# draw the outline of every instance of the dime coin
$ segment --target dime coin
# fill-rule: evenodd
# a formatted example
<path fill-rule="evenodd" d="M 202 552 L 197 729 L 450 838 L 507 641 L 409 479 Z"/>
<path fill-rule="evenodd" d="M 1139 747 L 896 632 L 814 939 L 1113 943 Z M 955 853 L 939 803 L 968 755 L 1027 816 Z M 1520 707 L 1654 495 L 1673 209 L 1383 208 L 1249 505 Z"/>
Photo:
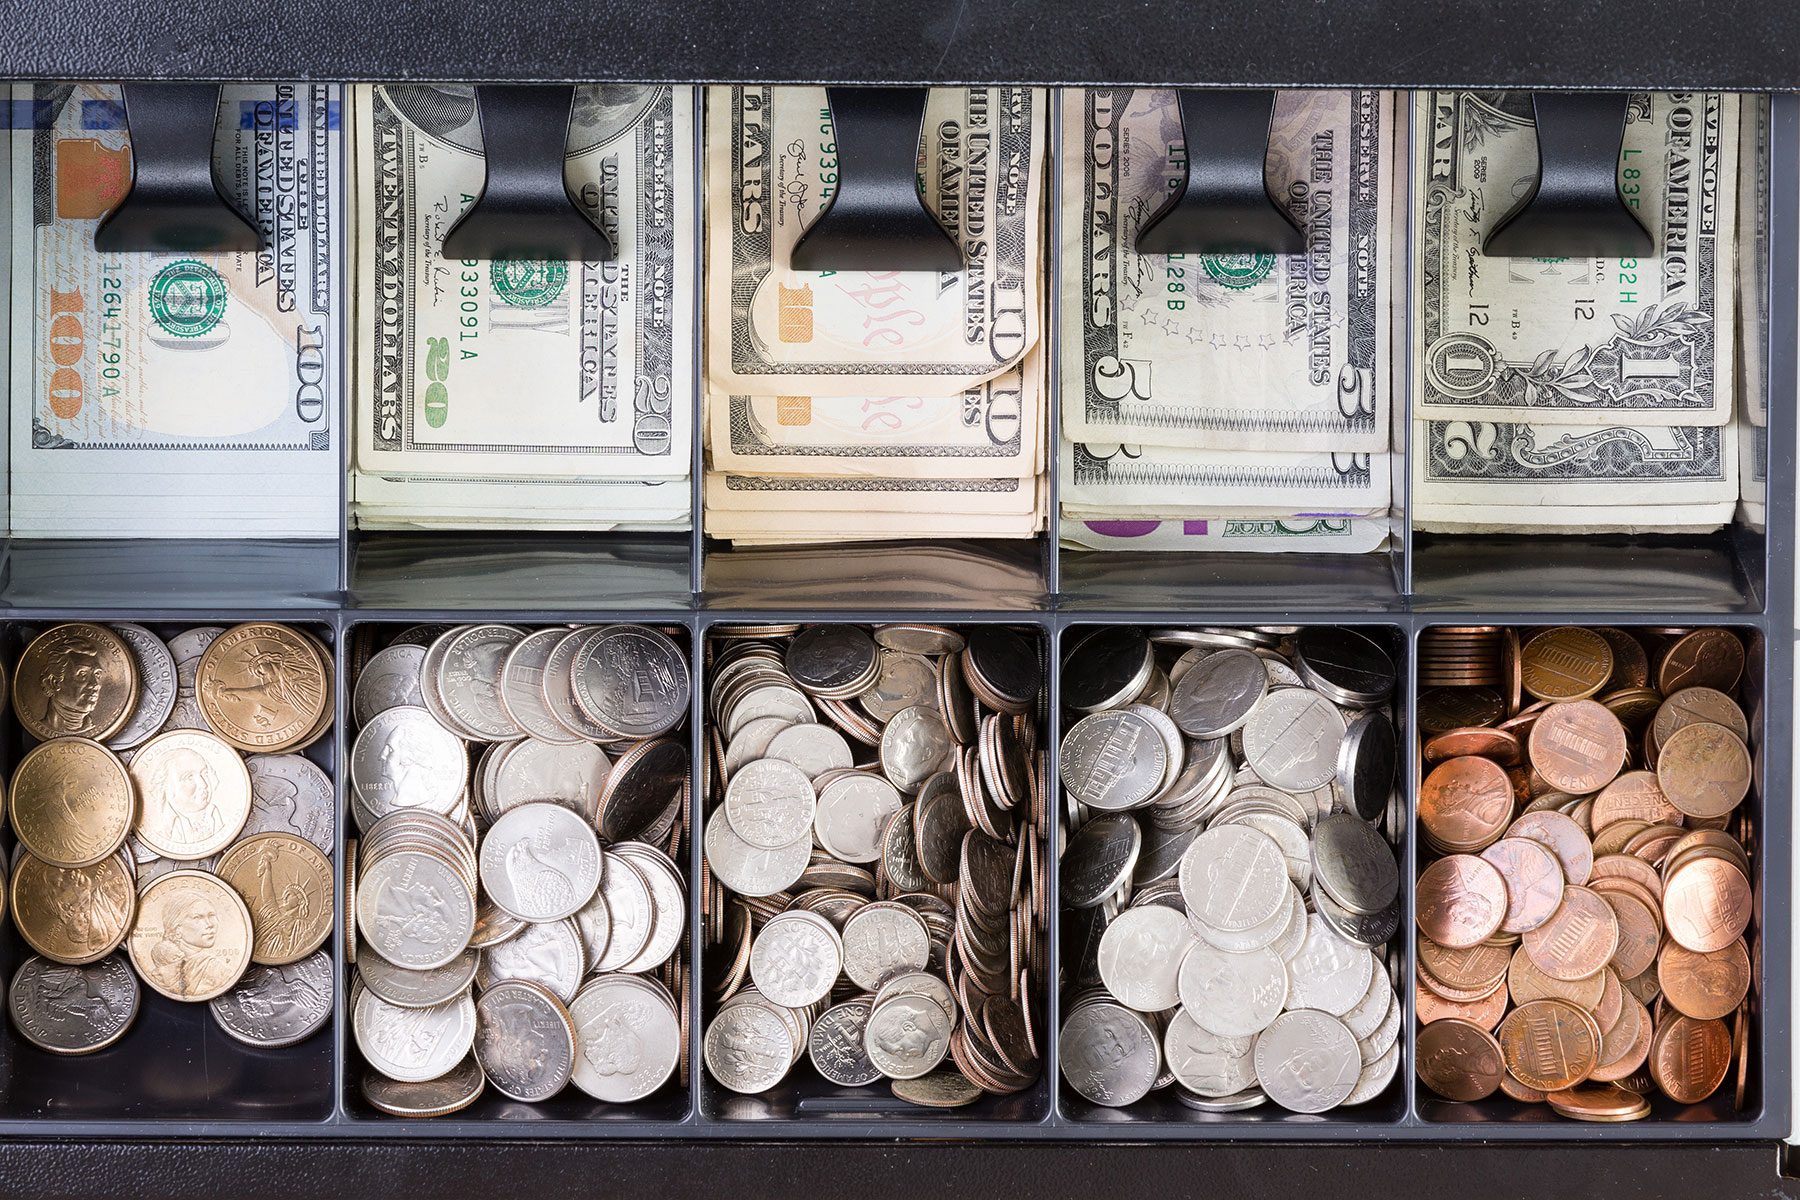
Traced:
<path fill-rule="evenodd" d="M 202 1002 L 223 994 L 240 980 L 251 961 L 253 930 L 250 913 L 238 893 L 216 876 L 201 871 L 183 870 L 166 874 L 147 886 L 139 898 L 127 945 L 131 961 L 143 983 L 175 1001 Z M 323 918 L 328 929 L 331 914 L 328 907 Z"/>
<path fill-rule="evenodd" d="M 854 1000 L 831 1007 L 820 1015 L 809 1032 L 807 1048 L 810 1060 L 821 1077 L 834 1084 L 845 1087 L 860 1087 L 876 1082 L 884 1077 L 870 1060 L 864 1044 L 866 1026 L 872 1009 L 871 1003 L 865 1000 Z"/>

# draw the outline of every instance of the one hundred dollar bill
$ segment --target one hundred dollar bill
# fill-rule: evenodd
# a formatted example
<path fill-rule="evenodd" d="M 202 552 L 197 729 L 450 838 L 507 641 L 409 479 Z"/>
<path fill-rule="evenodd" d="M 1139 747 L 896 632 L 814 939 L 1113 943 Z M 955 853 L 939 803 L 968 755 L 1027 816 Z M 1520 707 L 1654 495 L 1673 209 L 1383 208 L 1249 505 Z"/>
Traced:
<path fill-rule="evenodd" d="M 565 480 L 675 478 L 690 473 L 692 440 L 694 259 L 693 92 L 670 86 L 586 85 L 577 88 L 565 170 L 573 190 L 615 243 L 615 259 L 591 262 L 536 260 L 454 261 L 442 256 L 441 240 L 480 193 L 486 168 L 472 86 L 391 85 L 356 87 L 352 99 L 358 148 L 356 466 L 371 475 Z"/>
<path fill-rule="evenodd" d="M 718 395 L 957 395 L 1019 363 L 1040 336 L 1041 231 L 1046 180 L 1047 92 L 1029 88 L 933 88 L 926 107 L 919 179 L 924 202 L 963 251 L 965 269 L 955 272 L 801 272 L 789 266 L 792 248 L 834 195 L 839 167 L 829 108 L 823 87 L 711 87 L 707 97 L 708 373 Z"/>
<path fill-rule="evenodd" d="M 1481 241 L 1529 188 L 1539 160 L 1529 92 L 1424 91 L 1417 94 L 1415 113 L 1415 419 L 1591 425 L 1613 422 L 1637 427 L 1722 425 L 1732 416 L 1739 98 L 1722 92 L 1633 93 L 1628 108 L 1618 174 L 1621 193 L 1653 237 L 1651 258 L 1494 258 L 1481 255 Z"/>
<path fill-rule="evenodd" d="M 336 536 L 341 464 L 340 242 L 342 235 L 339 88 L 323 84 L 226 85 L 214 145 L 216 178 L 266 239 L 262 250 L 219 253 L 99 253 L 93 244 L 95 230 L 132 184 L 132 159 L 121 91 L 116 85 L 17 85 L 11 163 L 13 270 L 11 466 L 15 532 L 30 536 L 117 535 L 121 502 L 129 508 L 129 532 L 145 536 Z"/>
<path fill-rule="evenodd" d="M 1398 193 L 1404 182 L 1403 157 L 1396 150 L 1394 94 L 1374 90 L 1281 92 L 1271 127 L 1266 179 L 1306 238 L 1302 255 L 1141 255 L 1135 248 L 1139 232 L 1178 184 L 1185 162 L 1180 113 L 1173 89 L 1068 89 L 1063 96 L 1060 234 L 1063 250 L 1062 393 L 1064 433 L 1075 441 L 1147 443 L 1209 449 L 1375 452 L 1389 448 L 1391 399 L 1390 322 L 1396 291 Z"/>

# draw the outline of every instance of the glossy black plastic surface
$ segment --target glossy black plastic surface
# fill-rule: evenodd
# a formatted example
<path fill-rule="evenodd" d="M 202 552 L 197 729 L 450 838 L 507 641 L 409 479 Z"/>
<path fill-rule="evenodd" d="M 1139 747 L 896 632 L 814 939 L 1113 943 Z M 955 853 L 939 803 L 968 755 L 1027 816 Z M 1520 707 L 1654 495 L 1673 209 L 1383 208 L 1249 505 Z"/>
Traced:
<path fill-rule="evenodd" d="M 1486 235 L 1482 253 L 1496 257 L 1632 257 L 1648 255 L 1652 249 L 1652 236 L 1627 205 L 1618 188 L 1617 173 L 1629 96 L 1611 92 L 1538 92 L 1532 95 L 1540 163 L 1532 186 Z"/>

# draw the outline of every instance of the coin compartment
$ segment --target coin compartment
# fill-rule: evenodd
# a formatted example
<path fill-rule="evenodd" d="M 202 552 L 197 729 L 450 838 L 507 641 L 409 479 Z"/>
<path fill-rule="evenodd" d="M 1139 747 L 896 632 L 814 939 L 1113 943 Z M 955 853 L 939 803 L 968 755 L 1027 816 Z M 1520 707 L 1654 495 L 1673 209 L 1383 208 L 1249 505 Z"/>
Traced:
<path fill-rule="evenodd" d="M 240 1135 L 248 1122 L 312 1123 L 328 1120 L 333 1112 L 336 1013 L 303 1041 L 285 1048 L 261 1048 L 240 1042 L 220 1029 L 205 1003 L 176 1002 L 139 983 L 140 1005 L 135 1021 L 113 1046 L 87 1055 L 63 1056 L 41 1050 L 18 1033 L 8 1013 L 0 1027 L 0 1118 L 81 1122 L 172 1121 L 233 1126 Z M 335 632 L 331 624 L 258 613 L 202 614 L 172 618 L 168 613 L 86 612 L 5 623 L 0 639 L 9 676 L 24 646 L 38 633 L 62 620 L 121 621 L 143 625 L 165 641 L 196 624 L 231 625 L 247 620 L 269 620 L 304 628 L 335 650 Z M 9 987 L 15 970 L 34 953 L 17 931 L 9 908 L 0 933 L 0 971 Z M 33 742 L 8 706 L 0 748 L 7 776 Z M 338 736 L 335 725 L 302 754 L 336 779 Z M 17 840 L 9 826 L 0 838 L 10 861 Z"/>
<path fill-rule="evenodd" d="M 1405 1030 L 1412 1020 L 1410 993 L 1401 987 L 1396 994 L 1400 1012 L 1400 1062 L 1387 1086 L 1369 1102 L 1316 1114 L 1292 1113 L 1271 1101 L 1235 1112 L 1206 1112 L 1191 1108 L 1174 1095 L 1178 1084 L 1156 1089 L 1129 1107 L 1110 1107 L 1096 1104 L 1079 1094 L 1057 1070 L 1058 1112 L 1067 1126 L 1104 1137 L 1168 1139 L 1226 1137 L 1260 1138 L 1380 1136 L 1380 1130 L 1405 1123 L 1411 1058 Z M 1402 625 L 1357 619 L 1324 620 L 1245 618 L 1231 621 L 1170 614 L 1133 613 L 1130 621 L 1088 623 L 1079 617 L 1059 630 L 1059 662 L 1066 668 L 1070 652 L 1090 631 L 1107 626 L 1190 628 L 1203 624 L 1210 628 L 1272 624 L 1311 626 L 1330 625 L 1353 629 L 1379 642 L 1391 655 L 1397 678 L 1387 708 L 1402 746 L 1410 736 L 1410 642 Z M 1383 951 L 1376 952 L 1376 970 L 1386 972 L 1390 981 L 1406 967 L 1407 926 L 1411 907 L 1411 881 L 1405 870 L 1410 856 L 1410 822 L 1401 821 L 1398 841 L 1391 844 L 1400 868 L 1401 928 Z M 1082 989 L 1077 978 L 1079 949 L 1070 911 L 1058 906 L 1058 988 L 1054 1032 L 1059 1035 L 1074 993 Z M 1081 716 L 1060 703 L 1053 708 L 1053 745 L 1060 747 L 1068 726 Z M 1053 794 L 1066 854 L 1069 808 L 1060 779 Z M 1397 759 L 1395 788 L 1405 800 L 1404 754 Z M 1065 860 L 1058 860 L 1058 895 L 1065 886 Z M 1062 670 L 1058 670 L 1059 700 L 1069 684 Z M 1167 1079 L 1166 1063 L 1158 1071 Z"/>
<path fill-rule="evenodd" d="M 1723 1082 L 1712 1095 L 1695 1104 L 1679 1104 L 1654 1089 L 1648 1118 L 1606 1128 L 1614 1139 L 1667 1137 L 1671 1129 L 1706 1130 L 1714 1138 L 1753 1136 L 1769 1114 L 1769 1080 L 1782 1081 L 1788 1066 L 1771 1047 L 1771 1023 L 1778 1029 L 1786 1014 L 1769 1005 L 1783 993 L 1786 949 L 1765 943 L 1768 900 L 1784 904 L 1787 850 L 1771 834 L 1771 817 L 1790 781 L 1786 744 L 1770 745 L 1768 733 L 1784 744 L 1791 701 L 1790 686 L 1774 675 L 1768 637 L 1756 627 L 1696 621 L 1689 626 L 1726 628 L 1739 635 L 1746 646 L 1746 663 L 1736 696 L 1749 722 L 1752 786 L 1741 806 L 1749 824 L 1744 846 L 1750 853 L 1751 915 L 1745 937 L 1751 964 L 1748 1016 L 1747 1084 L 1743 1109 L 1735 1108 L 1736 1052 Z M 1555 1114 L 1547 1104 L 1524 1104 L 1499 1093 L 1479 1102 L 1459 1103 L 1442 1098 L 1409 1072 L 1416 1117 L 1446 1134 L 1455 1127 L 1480 1128 L 1480 1136 L 1566 1136 L 1584 1124 Z M 1409 887 L 1433 854 L 1415 827 L 1412 862 L 1406 868 Z M 1425 773 L 1418 737 L 1406 747 L 1415 798 Z M 1410 916 L 1402 935 L 1408 942 L 1408 987 L 1417 966 L 1417 924 Z M 1582 627 L 1629 628 L 1647 623 L 1640 619 L 1581 620 Z M 1414 1019 L 1404 1031 L 1411 1064 L 1420 1028 Z M 1495 619 L 1482 623 L 1541 629 L 1545 623 Z M 1422 621 L 1415 633 L 1422 633 L 1439 622 Z"/>
<path fill-rule="evenodd" d="M 343 965 L 339 946 L 338 995 L 342 1101 L 343 1116 L 368 1132 L 464 1137 L 594 1134 L 632 1137 L 653 1128 L 666 1130 L 691 1119 L 690 1083 L 679 1068 L 653 1095 L 633 1104 L 613 1104 L 595 1100 L 570 1083 L 549 1100 L 529 1104 L 506 1097 L 489 1084 L 472 1105 L 445 1116 L 424 1120 L 399 1118 L 377 1110 L 362 1097 L 361 1081 L 368 1067 L 356 1043 L 348 1000 L 355 967 Z M 347 758 L 356 733 L 350 706 L 356 674 L 371 653 L 410 625 L 425 623 L 449 625 L 485 620 L 531 628 L 543 628 L 543 622 L 518 614 L 438 614 L 418 613 L 419 620 L 357 621 L 346 622 L 339 715 Z M 351 785 L 347 769 L 341 782 L 340 862 L 345 841 L 360 838 L 350 807 Z M 692 654 L 689 630 L 646 615 L 644 621 L 670 636 L 685 655 Z M 687 883 L 688 921 L 671 961 L 690 962 L 693 900 L 691 881 Z M 690 851 L 687 837 L 672 857 L 686 881 L 693 879 Z M 692 709 L 682 728 L 669 735 L 692 749 Z M 612 618 L 595 616 L 584 624 L 612 624 Z M 691 1030 L 691 1014 L 680 1013 L 683 1030 Z"/>
<path fill-rule="evenodd" d="M 886 1078 L 864 1087 L 841 1087 L 828 1082 L 817 1073 L 804 1049 L 780 1083 L 760 1094 L 746 1095 L 729 1090 L 714 1080 L 696 1050 L 700 1118 L 705 1126 L 746 1136 L 1006 1136 L 1006 1131 L 1046 1129 L 1053 1103 L 1054 1039 L 1047 1032 L 1054 1008 L 1048 978 L 1035 978 L 1030 1019 L 1040 1054 L 1039 1078 L 1023 1090 L 1012 1094 L 984 1093 L 970 1105 L 953 1108 L 920 1107 L 893 1096 Z M 719 1010 L 710 993 L 720 962 L 703 951 L 696 956 L 696 977 L 701 998 L 695 1032 L 695 1047 Z M 705 761 L 715 728 L 706 702 L 711 657 L 703 653 L 696 691 L 697 720 L 706 726 L 698 753 Z M 1054 870 L 1041 858 L 1049 931 L 1041 953 L 1046 976 L 1054 971 Z M 1041 663 L 1047 663 L 1051 638 L 1047 628 L 1017 624 L 1004 614 L 982 615 L 980 623 L 1005 625 L 1037 643 Z M 1037 713 L 1041 748 L 1051 745 L 1043 709 L 1056 687 L 1047 671 Z M 706 622 L 705 646 L 714 653 L 729 640 L 712 631 L 716 625 L 754 623 L 738 620 Z M 929 622 L 967 633 L 972 626 L 951 613 L 938 613 Z M 882 621 L 859 621 L 864 627 L 925 618 L 895 611 Z M 701 823 L 717 804 L 710 794 L 700 803 Z M 706 870 L 700 840 L 696 839 L 696 870 Z M 804 627 L 833 624 L 832 618 L 804 620 Z M 708 779 L 714 768 L 708 763 L 697 777 Z M 948 1055 L 938 1070 L 956 1069 Z M 1054 842 L 1040 842 L 1039 851 L 1050 852 Z M 854 752 L 872 749 L 852 743 Z"/>

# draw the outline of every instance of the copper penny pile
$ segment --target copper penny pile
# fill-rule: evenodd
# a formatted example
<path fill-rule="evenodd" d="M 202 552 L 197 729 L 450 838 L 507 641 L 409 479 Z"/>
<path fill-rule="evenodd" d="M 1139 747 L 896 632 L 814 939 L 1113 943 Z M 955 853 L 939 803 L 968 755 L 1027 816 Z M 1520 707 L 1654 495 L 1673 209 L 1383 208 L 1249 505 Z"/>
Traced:
<path fill-rule="evenodd" d="M 1417 1072 L 1423 1083 L 1448 1100 L 1474 1103 L 1498 1092 L 1582 1120 L 1629 1121 L 1649 1116 L 1651 1093 L 1692 1105 L 1713 1096 L 1737 1063 L 1736 1102 L 1742 1107 L 1748 1058 L 1747 1005 L 1754 968 L 1745 935 L 1753 910 L 1747 799 L 1754 779 L 1745 704 L 1756 711 L 1743 638 L 1729 629 L 1453 627 L 1425 631 L 1420 641 L 1422 770 L 1419 823 L 1431 859 L 1417 880 Z"/>

